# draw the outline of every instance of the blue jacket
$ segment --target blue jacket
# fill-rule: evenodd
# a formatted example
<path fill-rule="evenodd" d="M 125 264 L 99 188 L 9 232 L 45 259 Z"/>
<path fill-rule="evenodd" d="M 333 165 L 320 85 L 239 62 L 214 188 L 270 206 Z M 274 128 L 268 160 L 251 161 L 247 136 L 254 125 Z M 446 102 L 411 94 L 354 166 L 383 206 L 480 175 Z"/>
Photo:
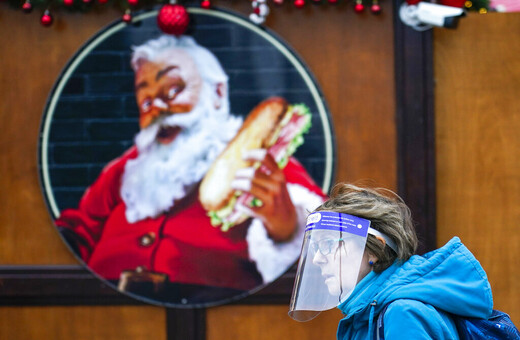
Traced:
<path fill-rule="evenodd" d="M 491 314 L 493 305 L 491 289 L 485 272 L 478 261 L 462 243 L 456 236 L 443 247 L 422 256 L 413 255 L 406 263 L 397 262 L 381 273 L 372 272 L 360 281 L 349 298 L 338 306 L 345 316 L 338 325 L 337 338 L 343 340 L 372 339 L 375 326 L 374 320 L 385 305 L 393 301 L 384 314 L 384 332 L 386 340 L 409 339 L 459 339 L 454 323 L 446 312 L 469 317 L 487 318 Z"/>

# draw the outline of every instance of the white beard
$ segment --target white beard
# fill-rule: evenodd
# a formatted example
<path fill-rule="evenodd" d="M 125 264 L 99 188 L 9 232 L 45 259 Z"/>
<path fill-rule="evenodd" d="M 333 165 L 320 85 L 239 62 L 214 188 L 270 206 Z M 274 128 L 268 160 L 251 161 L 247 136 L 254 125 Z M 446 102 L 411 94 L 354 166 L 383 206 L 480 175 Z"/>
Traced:
<path fill-rule="evenodd" d="M 126 205 L 126 217 L 129 223 L 133 223 L 149 217 L 155 217 L 173 207 L 176 200 L 183 198 L 193 190 L 206 173 L 213 162 L 235 135 L 242 123 L 240 118 L 231 116 L 228 111 L 228 105 L 224 105 L 220 110 L 215 110 L 213 104 L 214 95 L 207 85 L 202 88 L 199 104 L 189 113 L 172 115 L 159 120 L 136 135 L 135 142 L 139 152 L 138 157 L 127 162 L 122 181 L 121 196 Z M 161 126 L 180 126 L 182 130 L 174 141 L 166 145 L 157 143 L 156 136 Z"/>

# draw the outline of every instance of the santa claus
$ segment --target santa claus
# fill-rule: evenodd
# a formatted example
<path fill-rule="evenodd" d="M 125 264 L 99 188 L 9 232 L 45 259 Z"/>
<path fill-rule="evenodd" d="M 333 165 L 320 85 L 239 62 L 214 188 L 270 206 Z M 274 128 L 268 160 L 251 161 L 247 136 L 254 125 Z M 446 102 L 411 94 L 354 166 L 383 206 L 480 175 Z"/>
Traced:
<path fill-rule="evenodd" d="M 56 223 L 68 243 L 95 273 L 117 285 L 119 289 L 163 303 L 195 305 L 207 305 L 242 295 L 254 288 L 270 282 L 287 270 L 298 257 L 307 213 L 323 201 L 323 193 L 293 157 L 282 171 L 267 150 L 251 150 L 242 156 L 246 159 L 260 162 L 262 166 L 236 172 L 232 187 L 257 197 L 263 204 L 258 207 L 242 207 L 250 218 L 225 232 L 211 225 L 208 213 L 201 205 L 197 188 L 216 157 L 222 152 L 241 126 L 243 120 L 230 114 L 227 90 L 228 78 L 215 56 L 190 37 L 163 36 L 134 48 L 131 61 L 135 76 L 135 90 L 139 114 L 140 132 L 136 135 L 134 146 L 106 166 L 98 178 L 85 192 L 77 209 L 63 210 Z"/>

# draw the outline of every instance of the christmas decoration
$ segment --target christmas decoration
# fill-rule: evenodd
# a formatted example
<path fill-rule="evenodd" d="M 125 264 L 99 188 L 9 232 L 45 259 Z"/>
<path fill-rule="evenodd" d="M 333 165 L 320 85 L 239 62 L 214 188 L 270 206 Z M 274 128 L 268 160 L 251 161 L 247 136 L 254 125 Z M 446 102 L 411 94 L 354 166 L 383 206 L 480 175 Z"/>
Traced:
<path fill-rule="evenodd" d="M 11 5 L 28 13 L 34 8 L 41 8 L 45 10 L 51 5 L 53 10 L 59 10 L 60 5 L 70 11 L 86 12 L 100 6 L 108 6 L 112 5 L 119 8 L 124 14 L 122 19 L 126 22 L 132 22 L 132 14 L 126 10 L 137 11 L 143 9 L 148 9 L 156 5 L 162 5 L 165 12 L 157 17 L 159 27 L 166 33 L 175 35 L 182 34 L 186 31 L 189 22 L 185 8 L 183 14 L 168 14 L 166 6 L 177 4 L 167 1 L 177 1 L 193 5 L 198 2 L 201 8 L 208 9 L 213 6 L 213 2 L 222 0 L 98 0 L 0 0 L 7 2 Z M 475 11 L 481 13 L 487 13 L 490 7 L 490 1 L 517 1 L 515 0 L 402 0 L 404 6 L 412 7 L 424 3 L 429 3 Z M 259 25 L 265 23 L 266 18 L 270 11 L 268 1 L 281 6 L 287 0 L 250 0 L 253 7 L 249 17 L 252 22 Z M 354 9 L 355 13 L 362 13 L 367 6 L 372 14 L 379 14 L 383 10 L 378 0 L 354 0 Z M 303 8 L 307 1 L 320 6 L 339 4 L 340 0 L 292 0 L 293 5 L 297 8 Z M 43 26 L 52 25 L 53 17 L 49 14 L 39 18 Z M 404 16 L 410 18 L 414 16 L 413 15 Z M 409 21 L 414 19 L 403 19 Z M 179 6 L 183 8 L 180 2 Z"/>
<path fill-rule="evenodd" d="M 294 6 L 297 8 L 303 8 L 305 4 L 305 0 L 295 0 L 294 2 Z"/>
<path fill-rule="evenodd" d="M 438 2 L 438 3 L 442 5 L 455 7 L 462 8 L 463 8 L 466 1 L 467 0 L 442 0 Z"/>
<path fill-rule="evenodd" d="M 373 0 L 373 2 L 370 9 L 373 14 L 380 14 L 381 10 L 381 8 L 379 4 L 378 5 L 378 0 Z"/>
<path fill-rule="evenodd" d="M 25 13 L 29 13 L 32 12 L 33 7 L 29 1 L 27 1 L 23 4 L 22 8 Z"/>
<path fill-rule="evenodd" d="M 468 10 L 477 11 L 482 13 L 481 9 L 487 12 L 490 7 L 490 0 L 432 0 L 431 3 L 447 6 L 460 8 L 464 8 Z M 405 0 L 406 5 L 415 5 L 419 4 L 422 0 Z M 431 1 L 422 1 L 428 3 Z"/>
<path fill-rule="evenodd" d="M 167 4 L 162 7 L 159 12 L 157 18 L 157 23 L 159 27 L 164 33 L 176 35 L 182 35 L 186 30 L 188 26 L 189 22 L 189 15 L 187 11 L 183 6 L 176 4 Z"/>
<path fill-rule="evenodd" d="M 354 9 L 356 13 L 360 13 L 363 12 L 365 7 L 364 6 L 362 2 L 362 0 L 356 0 L 356 2 L 354 8 Z"/>
<path fill-rule="evenodd" d="M 122 16 L 122 20 L 127 23 L 129 23 L 133 20 L 132 19 L 131 11 L 127 9 L 125 12 L 126 13 Z"/>
<path fill-rule="evenodd" d="M 252 7 L 253 11 L 249 16 L 250 20 L 254 22 L 256 24 L 261 24 L 265 22 L 265 18 L 269 13 L 269 8 L 267 4 L 266 5 L 266 0 L 253 0 L 252 3 Z"/>
<path fill-rule="evenodd" d="M 470 0 L 472 1 L 466 0 L 440 0 L 438 3 L 442 5 L 455 7 L 460 8 L 464 8 L 468 10 L 478 11 L 480 13 L 487 13 L 490 7 L 490 0 Z"/>
<path fill-rule="evenodd" d="M 46 9 L 40 19 L 40 23 L 45 27 L 47 27 L 51 25 L 53 21 L 53 18 L 48 9 Z"/>
<path fill-rule="evenodd" d="M 498 12 L 520 12 L 520 1 L 516 0 L 490 0 L 489 9 L 490 10 Z M 470 6 L 466 6 L 467 8 L 472 7 Z M 471 1 L 466 1 L 471 3 Z"/>

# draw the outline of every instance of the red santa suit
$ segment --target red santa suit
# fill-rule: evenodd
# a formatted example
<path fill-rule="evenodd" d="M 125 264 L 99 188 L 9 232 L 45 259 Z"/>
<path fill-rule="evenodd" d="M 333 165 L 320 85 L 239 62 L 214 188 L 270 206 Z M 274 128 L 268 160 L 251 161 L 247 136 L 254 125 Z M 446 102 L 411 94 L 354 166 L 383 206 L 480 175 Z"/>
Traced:
<path fill-rule="evenodd" d="M 109 280 L 118 280 L 122 271 L 140 268 L 148 271 L 166 274 L 170 282 L 246 290 L 270 281 L 287 269 L 297 258 L 301 244 L 306 214 L 323 200 L 323 193 L 306 172 L 302 165 L 292 158 L 283 170 L 291 197 L 299 215 L 299 230 L 288 244 L 271 242 L 259 220 L 251 219 L 224 232 L 210 224 L 210 219 L 198 199 L 198 190 L 174 205 L 170 210 L 154 218 L 147 218 L 130 224 L 125 217 L 126 206 L 120 194 L 122 179 L 127 161 L 138 156 L 137 148 L 133 147 L 119 158 L 108 164 L 95 182 L 86 191 L 77 208 L 64 210 L 56 221 L 56 225 L 72 234 L 81 257 L 94 272 Z M 302 192 L 308 197 L 302 201 Z M 300 205 L 297 201 L 306 202 Z M 252 225 L 257 226 L 249 230 Z"/>

